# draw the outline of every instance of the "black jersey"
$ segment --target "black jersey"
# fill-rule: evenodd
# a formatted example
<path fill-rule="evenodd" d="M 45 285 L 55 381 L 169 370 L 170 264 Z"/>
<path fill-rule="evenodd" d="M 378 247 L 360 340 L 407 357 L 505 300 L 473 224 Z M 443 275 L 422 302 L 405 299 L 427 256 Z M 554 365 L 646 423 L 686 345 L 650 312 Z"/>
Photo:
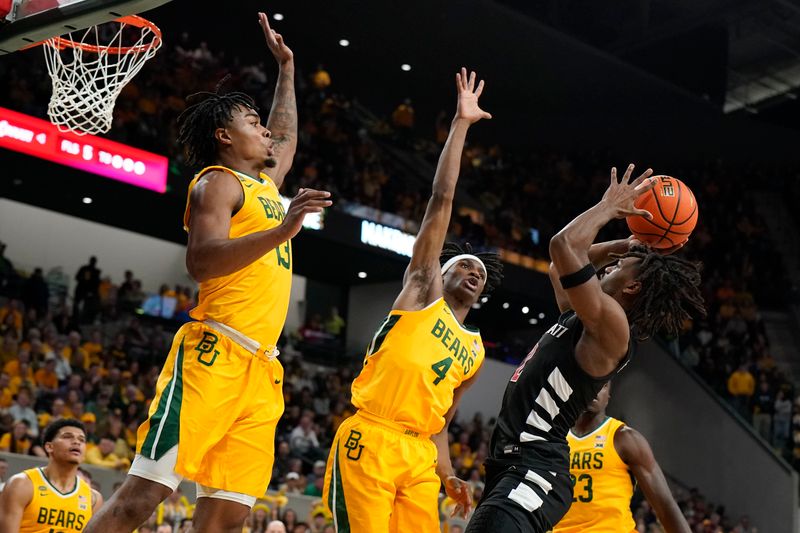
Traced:
<path fill-rule="evenodd" d="M 513 374 L 507 386 L 491 442 L 491 460 L 524 464 L 560 472 L 568 472 L 569 448 L 566 439 L 567 432 L 605 384 L 625 366 L 630 359 L 634 343 L 632 334 L 628 350 L 623 360 L 614 372 L 601 378 L 594 378 L 581 369 L 575 357 L 575 347 L 584 328 L 574 311 L 567 311 L 560 316 L 557 322 L 541 338 Z"/>

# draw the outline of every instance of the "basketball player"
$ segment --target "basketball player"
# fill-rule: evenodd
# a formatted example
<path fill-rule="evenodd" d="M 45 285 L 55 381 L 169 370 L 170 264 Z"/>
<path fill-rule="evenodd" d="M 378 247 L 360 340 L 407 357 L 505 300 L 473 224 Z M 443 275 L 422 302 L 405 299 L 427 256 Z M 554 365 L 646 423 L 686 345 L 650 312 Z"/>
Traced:
<path fill-rule="evenodd" d="M 676 335 L 683 319 L 691 313 L 704 314 L 702 299 L 698 288 L 700 281 L 699 266 L 676 256 L 662 255 L 628 240 L 591 245 L 599 230 L 612 220 L 630 215 L 651 217 L 648 212 L 634 207 L 634 201 L 657 184 L 650 169 L 634 180 L 630 180 L 634 167 L 630 164 L 621 182 L 617 178 L 616 169 L 612 169 L 610 185 L 600 202 L 570 222 L 550 242 L 551 267 L 550 274 L 561 316 L 543 336 L 511 377 L 492 438 L 490 456 L 486 463 L 487 480 L 484 495 L 467 528 L 467 533 L 490 532 L 546 532 L 559 522 L 571 504 L 573 490 L 569 475 L 569 450 L 566 440 L 567 432 L 605 384 L 625 366 L 630 358 L 634 339 L 653 335 L 660 331 Z M 605 269 L 602 280 L 595 275 L 596 269 L 613 261 L 617 262 Z"/>
<path fill-rule="evenodd" d="M 256 498 L 264 495 L 272 470 L 276 424 L 284 409 L 282 391 L 283 372 L 275 345 L 285 322 L 290 293 L 292 261 L 290 239 L 299 232 L 306 213 L 318 213 L 331 204 L 328 192 L 301 190 L 285 213 L 277 191 L 292 163 L 297 139 L 297 117 L 293 81 L 293 53 L 270 27 L 265 14 L 258 15 L 268 46 L 281 68 L 267 128 L 261 124 L 254 101 L 242 93 L 210 94 L 181 114 L 179 140 L 186 145 L 189 165 L 204 167 L 190 183 L 184 223 L 189 234 L 186 261 L 189 272 L 200 284 L 199 303 L 190 313 L 195 320 L 178 330 L 158 381 L 148 420 L 139 427 L 137 453 L 125 482 L 86 530 L 91 533 L 130 532 L 146 519 L 185 477 L 196 482 L 198 499 L 193 525 L 195 532 L 239 532 Z"/>
<path fill-rule="evenodd" d="M 42 435 L 43 445 L 48 457 L 48 464 L 44 467 L 32 468 L 12 477 L 0 495 L 0 533 L 80 533 L 93 515 L 103 503 L 103 497 L 78 475 L 78 469 L 85 456 L 86 440 L 85 428 L 81 422 L 73 419 L 60 419 L 47 426 Z"/>
<path fill-rule="evenodd" d="M 667 533 L 691 533 L 689 526 L 673 498 L 664 476 L 646 439 L 637 431 L 620 421 L 605 415 L 610 395 L 609 381 L 579 417 L 567 436 L 570 452 L 570 474 L 573 484 L 572 504 L 567 513 L 555 527 L 553 533 L 607 532 L 614 531 L 629 533 L 636 531 L 630 505 L 634 489 L 633 478 L 642 489 L 647 499 Z"/>
<path fill-rule="evenodd" d="M 470 485 L 455 477 L 449 454 L 447 430 L 461 396 L 474 380 L 485 356 L 480 332 L 463 325 L 468 312 L 483 292 L 491 292 L 501 280 L 501 263 L 495 254 L 471 254 L 471 247 L 443 246 L 449 224 L 464 143 L 469 126 L 484 118 L 492 118 L 477 103 L 483 89 L 483 81 L 476 86 L 476 74 L 462 69 L 456 76 L 458 96 L 457 110 L 434 177 L 432 192 L 403 282 L 403 288 L 369 346 L 360 374 L 352 384 L 352 401 L 359 411 L 340 425 L 328 460 L 323 493 L 329 506 L 337 532 L 376 533 L 392 531 L 439 532 L 438 496 L 441 483 L 465 510 L 471 505 Z"/>

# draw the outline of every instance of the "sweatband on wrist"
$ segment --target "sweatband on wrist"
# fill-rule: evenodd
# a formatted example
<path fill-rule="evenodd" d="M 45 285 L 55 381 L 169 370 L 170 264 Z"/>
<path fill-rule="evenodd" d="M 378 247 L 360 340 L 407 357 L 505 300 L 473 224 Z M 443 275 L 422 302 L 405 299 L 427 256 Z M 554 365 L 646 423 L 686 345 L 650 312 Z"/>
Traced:
<path fill-rule="evenodd" d="M 576 272 L 559 277 L 563 289 L 569 289 L 580 285 L 588 281 L 593 277 L 596 276 L 596 272 L 592 264 L 588 264 Z"/>

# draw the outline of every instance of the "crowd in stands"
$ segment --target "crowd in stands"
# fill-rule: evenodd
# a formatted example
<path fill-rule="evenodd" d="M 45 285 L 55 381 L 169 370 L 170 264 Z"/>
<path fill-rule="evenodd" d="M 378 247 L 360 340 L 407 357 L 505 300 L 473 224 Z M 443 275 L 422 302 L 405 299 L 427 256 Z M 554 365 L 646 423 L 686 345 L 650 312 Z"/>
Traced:
<path fill-rule="evenodd" d="M 90 424 L 91 460 L 123 470 L 135 443 L 135 430 L 143 415 L 170 335 L 162 330 L 144 331 L 141 320 L 127 314 L 143 305 L 146 297 L 140 284 L 128 273 L 118 288 L 91 263 L 79 273 L 71 310 L 63 297 L 50 309 L 54 278 L 37 270 L 24 280 L 11 281 L 14 267 L 0 249 L 0 287 L 15 285 L 18 295 L 0 310 L 1 349 L 0 408 L 4 410 L 0 448 L 36 454 L 35 434 L 52 417 L 74 415 Z M 671 342 L 673 351 L 783 455 L 800 467 L 800 400 L 792 380 L 774 361 L 759 309 L 781 307 L 792 294 L 777 250 L 744 187 L 765 180 L 756 170 L 728 167 L 717 161 L 666 170 L 692 186 L 700 208 L 700 222 L 683 254 L 704 263 L 704 291 L 709 317 L 688 322 L 683 336 Z M 421 219 L 429 185 L 395 157 L 396 152 L 418 152 L 431 161 L 447 136 L 448 114 L 440 114 L 428 135 L 422 134 L 410 100 L 402 103 L 386 121 L 362 113 L 355 102 L 335 92 L 335 75 L 319 67 L 309 75 L 297 75 L 300 112 L 300 143 L 287 196 L 300 187 L 325 188 L 341 199 L 336 208 L 357 204 L 390 213 L 412 223 Z M 608 183 L 608 168 L 615 159 L 613 152 L 572 153 L 542 150 L 519 152 L 470 142 L 463 155 L 461 186 L 483 209 L 457 209 L 450 233 L 479 247 L 501 248 L 536 258 L 546 258 L 548 238 L 581 209 L 597 200 Z M 252 94 L 260 108 L 269 109 L 271 93 L 264 64 L 248 65 L 182 37 L 172 53 L 159 53 L 119 96 L 111 138 L 170 156 L 173 179 L 186 183 L 182 152 L 176 144 L 176 117 L 185 107 L 183 95 L 212 88 L 225 74 L 233 74 L 227 87 Z M 352 368 L 312 375 L 298 362 L 287 363 L 286 412 L 279 428 L 273 489 L 317 496 L 321 487 L 318 472 L 338 423 L 351 412 L 348 394 Z M 0 74 L 7 82 L 0 90 L 0 104 L 43 117 L 50 89 L 43 63 L 14 61 L 0 63 Z M 453 450 L 461 476 L 474 480 L 478 493 L 489 422 L 477 420 L 453 427 Z M 725 523 L 724 515 L 693 493 L 684 500 L 685 510 L 700 522 Z M 193 296 L 190 287 L 162 288 L 159 297 L 175 298 L 178 315 L 191 307 Z M 301 337 L 327 331 L 312 319 Z M 653 515 L 644 505 L 638 509 L 645 522 Z M 101 320 L 100 329 L 80 325 Z M 606 236 L 622 236 L 621 225 Z"/>

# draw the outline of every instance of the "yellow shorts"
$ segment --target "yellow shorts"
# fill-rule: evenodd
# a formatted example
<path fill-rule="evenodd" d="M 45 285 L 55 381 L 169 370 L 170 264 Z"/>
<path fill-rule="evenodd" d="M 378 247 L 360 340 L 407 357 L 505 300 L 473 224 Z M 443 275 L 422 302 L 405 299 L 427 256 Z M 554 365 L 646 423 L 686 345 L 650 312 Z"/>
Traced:
<path fill-rule="evenodd" d="M 199 322 L 191 322 L 182 326 L 175 335 L 170 351 L 157 382 L 156 393 L 149 410 L 149 418 L 139 427 L 137 437 L 137 453 L 155 461 L 175 446 L 179 446 L 174 472 L 208 487 L 260 497 L 264 495 L 272 473 L 276 425 L 284 409 L 282 389 L 283 369 L 277 358 L 270 359 L 262 352 L 252 353 L 222 334 Z"/>
<path fill-rule="evenodd" d="M 440 529 L 438 510 L 438 496 L 441 484 L 435 472 L 437 451 L 429 436 L 411 432 L 393 423 L 360 411 L 340 424 L 328 460 L 323 491 L 323 497 L 334 518 L 334 523 L 338 533 L 372 533 L 395 532 L 438 533 Z"/>

